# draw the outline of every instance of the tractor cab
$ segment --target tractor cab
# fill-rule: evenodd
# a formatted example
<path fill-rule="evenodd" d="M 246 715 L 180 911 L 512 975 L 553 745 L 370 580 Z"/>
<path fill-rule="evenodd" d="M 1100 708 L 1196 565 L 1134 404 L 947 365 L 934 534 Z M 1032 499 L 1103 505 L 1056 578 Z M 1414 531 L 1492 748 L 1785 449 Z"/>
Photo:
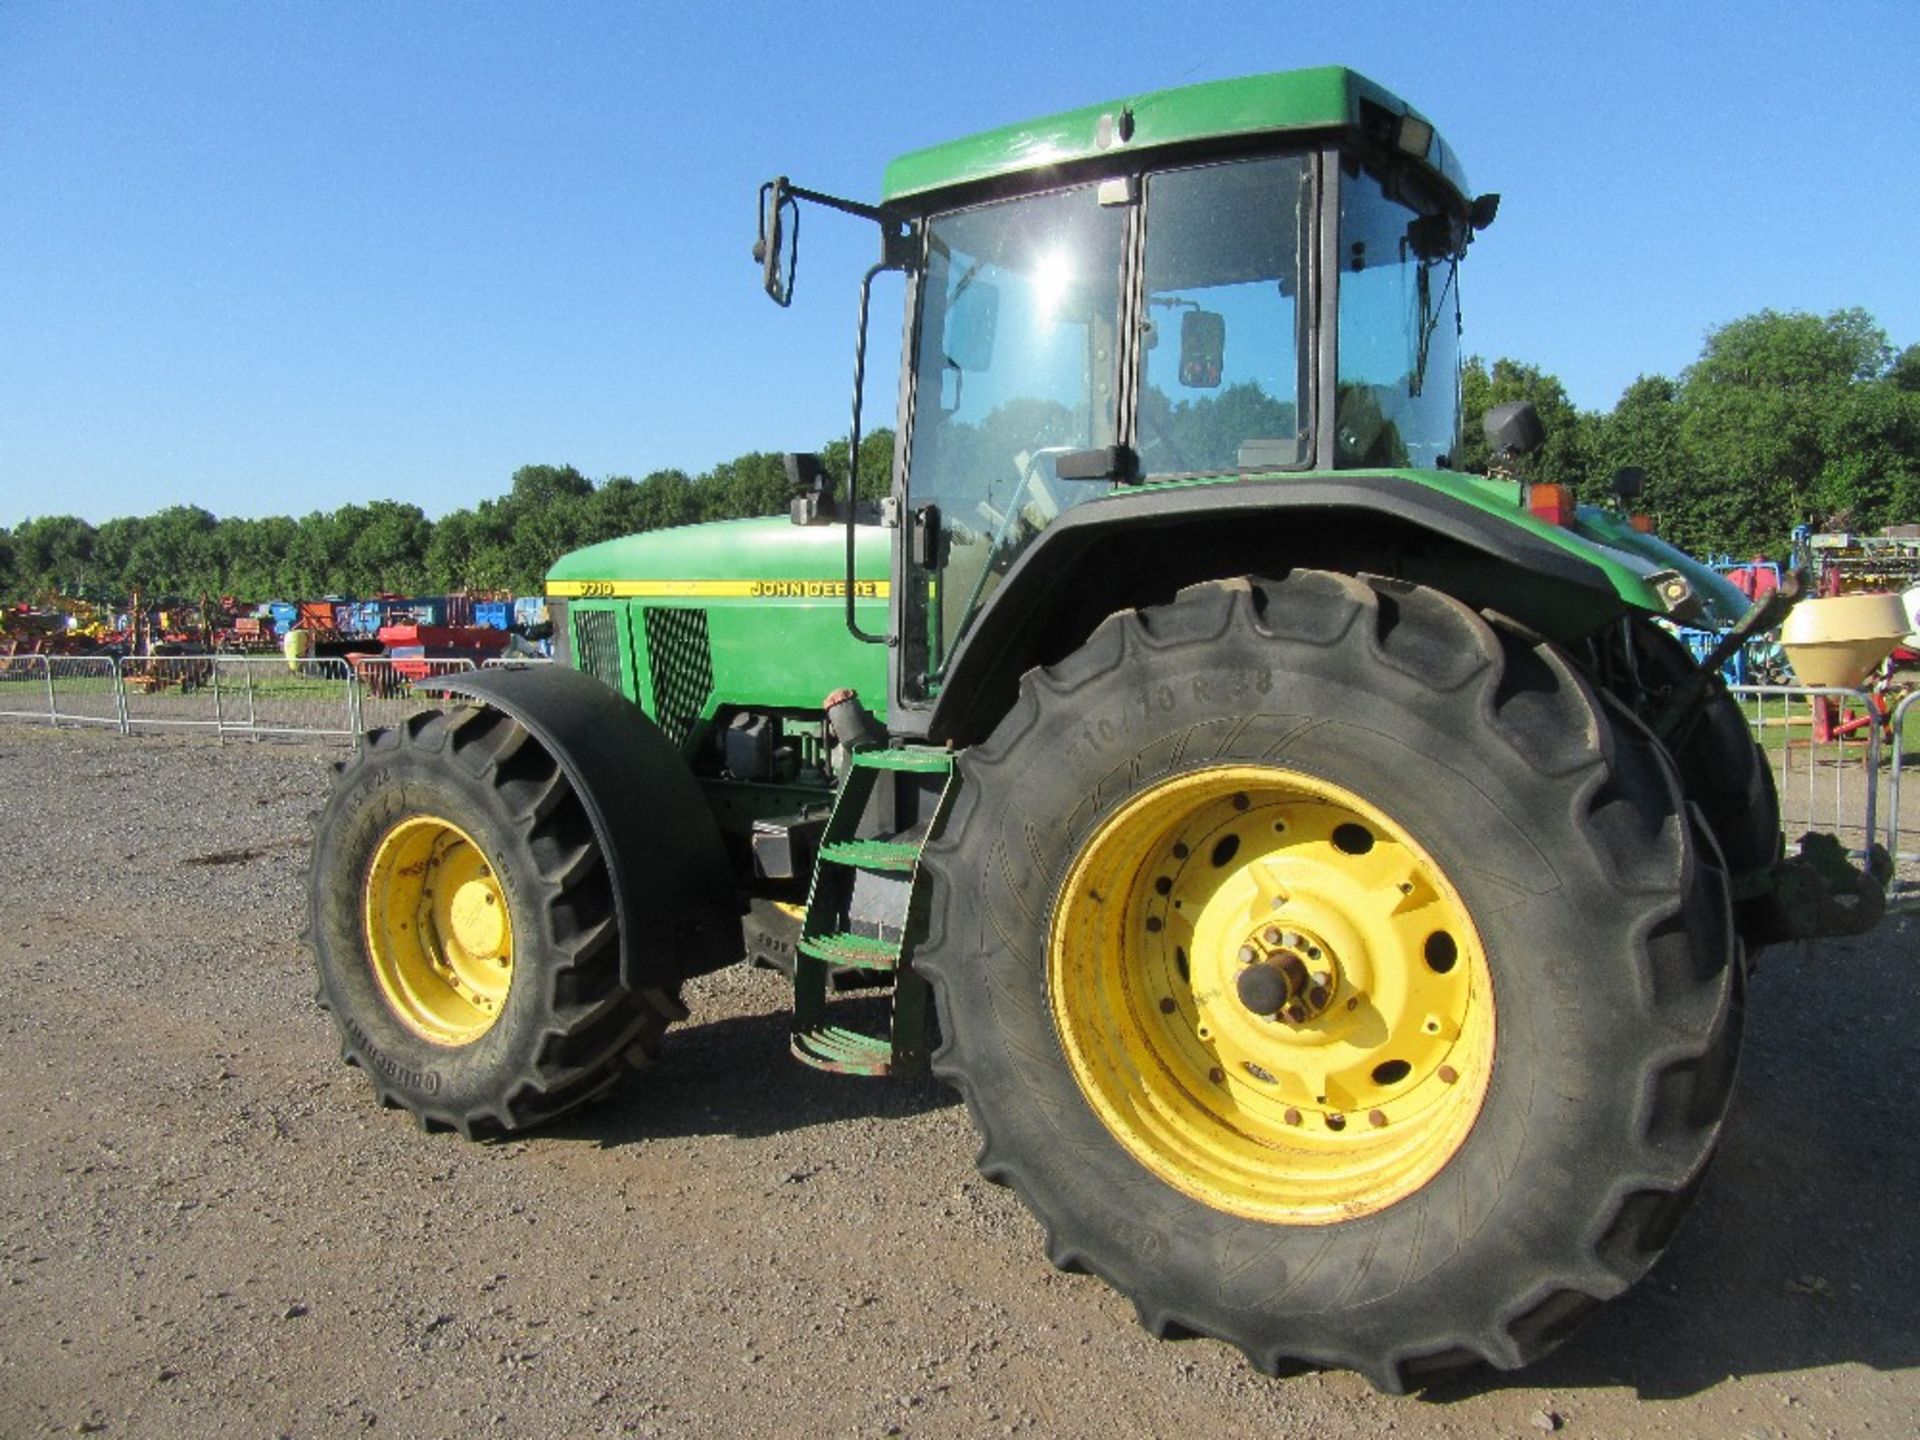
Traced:
<path fill-rule="evenodd" d="M 890 723 L 897 733 L 970 739 L 969 719 L 940 698 L 969 663 L 987 679 L 1051 657 L 1020 630 L 1022 612 L 1045 614 L 1026 628 L 1086 632 L 1050 579 L 1015 576 L 1044 534 L 1071 520 L 1083 543 L 1055 548 L 1047 568 L 1105 592 L 1116 572 L 1191 579 L 1164 549 L 1118 539 L 1142 496 L 1232 481 L 1267 487 L 1266 519 L 1293 507 L 1272 485 L 1335 472 L 1449 472 L 1460 441 L 1460 263 L 1474 234 L 1494 219 L 1498 196 L 1473 196 L 1461 166 L 1433 126 L 1394 95 L 1347 69 L 1327 68 L 1199 85 L 1049 117 L 901 156 L 888 168 L 879 205 L 847 201 L 776 180 L 763 187 L 757 256 L 774 299 L 791 301 L 800 201 L 821 203 L 877 222 L 884 242 L 875 274 L 898 269 L 907 281 L 907 321 L 893 496 L 892 625 L 884 636 L 848 622 L 857 637 L 891 643 Z M 1010 586 L 1026 593 L 1011 615 L 983 623 Z M 1242 536 L 1262 530 L 1263 518 L 1241 517 Z M 1374 486 L 1372 509 L 1395 508 Z"/>
<path fill-rule="evenodd" d="M 1465 203 L 1421 162 L 1356 154 L 1283 133 L 1254 153 L 1178 150 L 1109 157 L 1095 177 L 1026 194 L 978 200 L 921 216 L 924 265 L 912 278 L 915 311 L 904 475 L 910 528 L 902 635 L 911 637 L 908 689 L 918 698 L 936 694 L 957 649 L 1007 573 L 1053 520 L 1075 507 L 1138 487 L 1352 467 L 1447 467 L 1459 433 L 1457 266 L 1470 232 Z"/>

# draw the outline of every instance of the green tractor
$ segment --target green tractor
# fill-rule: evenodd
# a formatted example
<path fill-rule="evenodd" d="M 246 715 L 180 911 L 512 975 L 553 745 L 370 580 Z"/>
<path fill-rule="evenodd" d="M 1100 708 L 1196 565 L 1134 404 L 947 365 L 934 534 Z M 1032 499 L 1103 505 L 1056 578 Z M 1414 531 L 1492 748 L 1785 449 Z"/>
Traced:
<path fill-rule="evenodd" d="M 1828 843 L 1785 858 L 1770 773 L 1729 693 L 1661 624 L 1727 625 L 1731 641 L 1778 620 L 1624 514 L 1521 479 L 1540 424 L 1525 406 L 1489 415 L 1493 476 L 1460 470 L 1459 266 L 1494 214 L 1431 124 L 1379 85 L 1335 67 L 1198 85 L 1048 117 L 900 157 L 871 206 L 772 181 L 761 190 L 757 257 L 774 300 L 791 299 L 802 203 L 874 222 L 881 255 L 861 286 L 859 373 L 873 279 L 899 271 L 907 309 L 896 448 L 884 499 L 796 454 L 789 515 L 640 534 L 564 556 L 547 580 L 561 662 L 447 680 L 448 706 L 372 736 L 341 773 L 317 825 L 309 919 L 322 1001 L 382 1102 L 473 1138 L 515 1133 L 592 1101 L 656 1055 L 688 979 L 755 955 L 792 971 L 796 1060 L 858 1075 L 932 1068 L 962 1092 L 984 1139 L 979 1165 L 1040 1217 L 1054 1265 L 1096 1273 L 1133 1300 L 1150 1332 L 1218 1336 L 1269 1373 L 1298 1363 L 1350 1367 L 1394 1392 L 1476 1362 L 1522 1366 L 1652 1265 L 1704 1175 L 1730 1098 L 1750 955 L 1773 940 L 1870 926 L 1879 890 Z M 849 470 L 861 451 L 858 372 Z"/>

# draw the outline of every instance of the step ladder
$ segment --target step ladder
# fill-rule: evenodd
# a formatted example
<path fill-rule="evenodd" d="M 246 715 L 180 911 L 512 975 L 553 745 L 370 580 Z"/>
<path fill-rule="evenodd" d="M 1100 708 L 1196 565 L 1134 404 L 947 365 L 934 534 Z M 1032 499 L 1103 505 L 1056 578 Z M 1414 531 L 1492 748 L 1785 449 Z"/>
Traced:
<path fill-rule="evenodd" d="M 826 1071 L 874 1076 L 913 1073 L 926 1063 L 927 983 L 911 968 L 911 950 L 923 925 L 916 881 L 921 850 L 942 819 L 952 791 L 953 755 L 939 748 L 869 748 L 854 752 L 820 845 L 795 961 L 792 1054 L 806 1064 Z M 889 1033 L 875 1036 L 835 1023 L 832 1012 L 854 1002 L 829 1000 L 832 975 L 842 970 L 869 971 L 880 986 L 892 977 Z"/>

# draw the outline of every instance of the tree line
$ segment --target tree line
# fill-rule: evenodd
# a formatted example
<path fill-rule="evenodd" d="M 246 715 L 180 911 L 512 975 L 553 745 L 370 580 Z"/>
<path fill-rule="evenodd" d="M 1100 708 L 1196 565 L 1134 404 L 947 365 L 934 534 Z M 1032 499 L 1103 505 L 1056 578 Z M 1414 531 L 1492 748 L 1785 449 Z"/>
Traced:
<path fill-rule="evenodd" d="M 1765 310 L 1709 332 L 1699 359 L 1677 376 L 1642 375 L 1607 412 L 1577 410 L 1557 377 L 1520 361 L 1469 359 L 1463 371 L 1464 437 L 1454 468 L 1483 471 L 1488 457 L 1479 418 L 1490 405 L 1521 398 L 1533 400 L 1547 427 L 1548 443 L 1528 465 L 1531 477 L 1572 485 L 1585 501 L 1602 501 L 1619 467 L 1642 467 L 1650 481 L 1636 507 L 1650 511 L 1662 536 L 1697 554 L 1783 554 L 1797 525 L 1864 530 L 1920 521 L 1920 344 L 1896 352 L 1869 313 L 1850 308 L 1826 316 Z M 67 594 L 120 604 L 136 589 L 148 596 L 274 598 L 468 591 L 536 593 L 552 561 L 572 549 L 622 535 L 694 522 L 782 513 L 789 497 L 780 455 L 754 451 L 693 477 L 678 469 L 592 481 L 571 466 L 528 465 L 515 472 L 507 494 L 430 520 L 418 506 L 381 500 L 293 518 L 219 518 L 193 505 L 93 524 L 72 516 L 43 516 L 0 531 L 0 598 L 21 603 Z M 861 493 L 885 493 L 894 435 L 882 428 L 862 440 Z M 843 484 L 848 448 L 844 438 L 822 447 L 828 471 Z"/>
<path fill-rule="evenodd" d="M 71 595 L 119 606 L 136 590 L 146 597 L 236 597 L 247 600 L 464 592 L 539 594 L 546 571 L 562 553 L 621 535 L 698 522 L 784 513 L 790 495 L 781 454 L 754 451 L 693 477 L 678 469 L 653 472 L 639 480 L 617 474 L 595 483 L 571 465 L 529 464 L 514 473 L 507 494 L 430 520 L 418 506 L 380 500 L 292 518 L 218 518 L 198 506 L 171 506 L 150 516 L 112 519 L 96 527 L 74 516 L 35 517 L 0 533 L 0 596 L 15 604 Z M 893 433 L 882 428 L 862 438 L 859 488 L 869 498 L 886 493 L 890 481 Z M 836 485 L 844 484 L 848 447 L 844 437 L 823 447 L 821 456 Z"/>
<path fill-rule="evenodd" d="M 1619 467 L 1644 468 L 1649 486 L 1634 506 L 1653 515 L 1658 534 L 1695 555 L 1785 556 L 1795 526 L 1872 533 L 1890 525 L 1920 522 L 1920 344 L 1896 352 L 1870 314 L 1856 307 L 1822 316 L 1764 310 L 1709 332 L 1699 359 L 1676 377 L 1642 374 L 1609 412 L 1579 412 L 1556 377 L 1514 360 L 1468 361 L 1462 379 L 1468 422 L 1458 468 L 1484 471 L 1488 453 L 1477 419 L 1491 404 L 1532 399 L 1545 423 L 1548 443 L 1531 464 L 1531 477 L 1573 485 L 1584 501 L 1603 500 Z"/>

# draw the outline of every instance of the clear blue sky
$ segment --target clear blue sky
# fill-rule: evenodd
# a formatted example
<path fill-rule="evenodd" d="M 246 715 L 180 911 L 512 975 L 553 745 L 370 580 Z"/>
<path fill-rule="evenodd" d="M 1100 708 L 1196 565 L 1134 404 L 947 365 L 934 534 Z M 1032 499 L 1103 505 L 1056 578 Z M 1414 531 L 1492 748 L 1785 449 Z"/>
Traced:
<path fill-rule="evenodd" d="M 522 463 L 572 463 L 594 478 L 677 466 L 694 472 L 749 449 L 813 448 L 845 429 L 857 277 L 874 250 L 870 228 L 817 211 L 805 217 L 799 299 L 784 313 L 763 299 L 749 255 L 757 184 L 781 171 L 810 186 L 871 199 L 893 153 L 1057 109 L 1234 74 L 1343 62 L 1396 89 L 1436 119 L 1480 188 L 1504 193 L 1499 223 L 1477 243 L 1464 276 L 1469 352 L 1522 358 L 1559 375 L 1581 407 L 1606 409 L 1641 371 L 1676 372 L 1695 358 L 1707 329 L 1757 309 L 1868 308 L 1900 346 L 1920 339 L 1920 3 L 1487 4 L 1267 3 L 832 4 L 98 3 L 0 0 L 0 526 L 49 512 L 103 519 L 192 502 L 221 515 L 296 514 L 379 497 L 413 501 L 433 515 L 501 493 Z M 891 422 L 897 302 L 881 322 L 870 422 Z"/>

